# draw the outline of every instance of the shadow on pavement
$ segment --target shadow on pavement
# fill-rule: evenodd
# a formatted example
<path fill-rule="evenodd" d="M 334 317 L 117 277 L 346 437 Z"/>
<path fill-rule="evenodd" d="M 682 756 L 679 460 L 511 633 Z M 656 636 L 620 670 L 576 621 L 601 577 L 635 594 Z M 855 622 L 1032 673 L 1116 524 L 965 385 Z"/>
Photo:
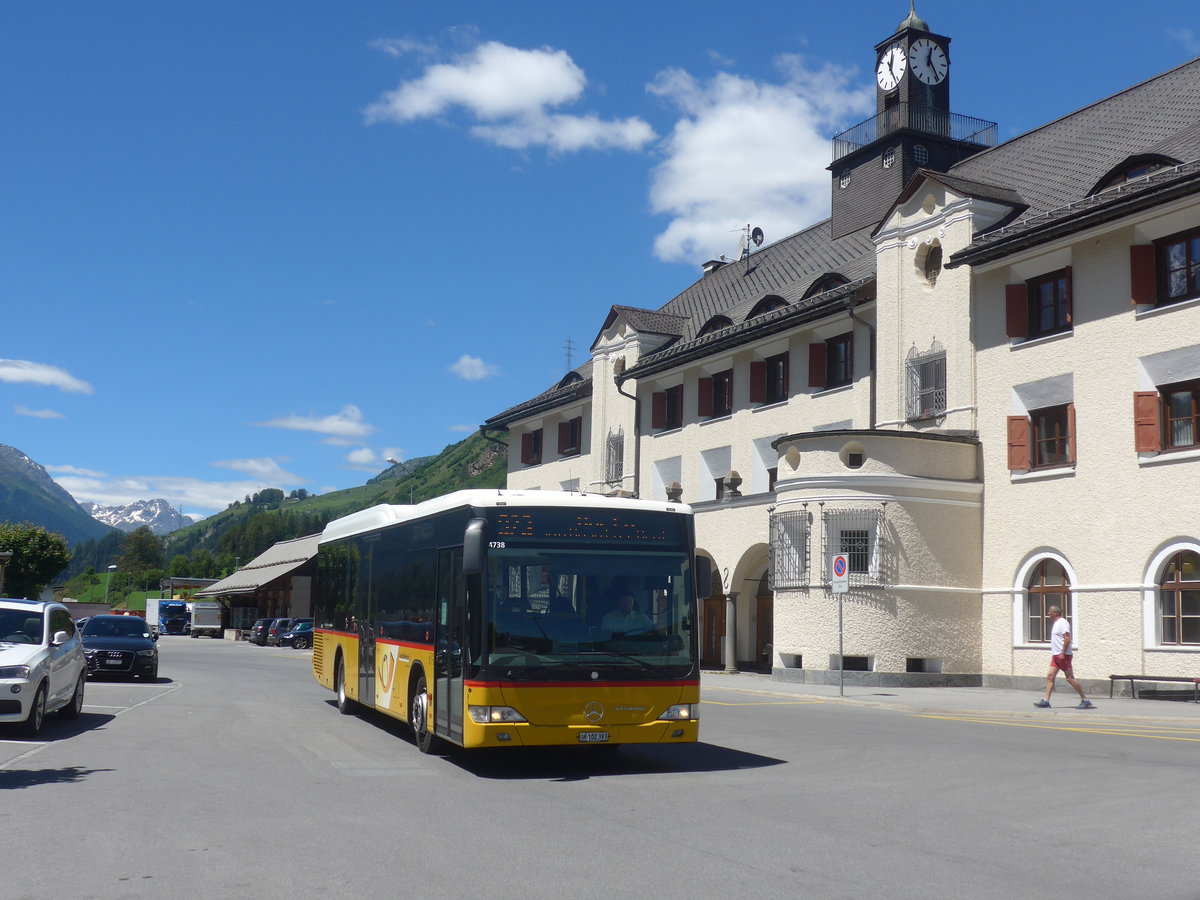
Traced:
<path fill-rule="evenodd" d="M 110 769 L 90 769 L 77 766 L 54 769 L 14 770 L 0 770 L 0 790 L 13 790 L 51 784 L 65 784 L 76 783 L 93 774 L 114 771 Z"/>
<path fill-rule="evenodd" d="M 693 744 L 661 745 L 627 745 L 620 747 L 590 747 L 518 748 L 494 750 L 464 751 L 456 748 L 445 755 L 448 761 L 477 777 L 509 780 L 578 781 L 596 777 L 646 774 L 715 772 L 745 770 L 785 764 L 784 760 L 701 742 Z"/>

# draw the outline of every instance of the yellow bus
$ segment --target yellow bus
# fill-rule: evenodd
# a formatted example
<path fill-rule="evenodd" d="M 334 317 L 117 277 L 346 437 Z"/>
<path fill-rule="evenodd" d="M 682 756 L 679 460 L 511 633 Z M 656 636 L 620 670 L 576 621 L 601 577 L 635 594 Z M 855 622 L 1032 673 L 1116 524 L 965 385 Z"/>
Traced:
<path fill-rule="evenodd" d="M 382 505 L 329 522 L 320 538 L 314 607 L 313 673 L 318 682 L 336 693 L 338 710 L 347 714 L 366 707 L 410 723 L 419 750 L 428 753 L 442 742 L 467 748 L 696 742 L 699 694 L 697 588 L 708 589 L 709 561 L 695 556 L 692 510 L 686 505 L 546 491 L 473 490 L 454 493 L 415 505 Z"/>

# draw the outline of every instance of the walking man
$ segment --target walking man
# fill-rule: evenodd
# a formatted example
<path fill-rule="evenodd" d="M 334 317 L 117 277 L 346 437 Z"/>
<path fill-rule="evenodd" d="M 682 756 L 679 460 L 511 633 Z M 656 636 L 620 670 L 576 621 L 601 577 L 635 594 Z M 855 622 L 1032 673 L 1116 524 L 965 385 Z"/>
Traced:
<path fill-rule="evenodd" d="M 1083 688 L 1073 675 L 1072 660 L 1070 623 L 1062 614 L 1061 607 L 1051 606 L 1048 611 L 1052 624 L 1050 639 L 1051 649 L 1051 661 L 1048 674 L 1044 698 L 1034 703 L 1037 708 L 1049 708 L 1051 695 L 1054 689 L 1057 675 L 1061 671 L 1067 681 L 1079 695 L 1080 699 L 1077 709 L 1091 709 L 1096 707 L 1086 698 Z"/>

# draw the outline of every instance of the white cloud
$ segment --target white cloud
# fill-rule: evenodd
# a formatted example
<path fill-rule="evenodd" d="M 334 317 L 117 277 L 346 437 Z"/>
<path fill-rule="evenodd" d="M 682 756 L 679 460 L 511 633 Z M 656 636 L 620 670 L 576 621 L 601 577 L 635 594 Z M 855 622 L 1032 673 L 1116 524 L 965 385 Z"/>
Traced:
<path fill-rule="evenodd" d="M 464 354 L 452 365 L 447 370 L 468 381 L 476 381 L 500 375 L 500 369 L 497 365 L 486 363 L 480 358 Z"/>
<path fill-rule="evenodd" d="M 91 394 L 95 391 L 90 384 L 75 377 L 63 369 L 54 366 L 22 360 L 0 359 L 0 381 L 12 383 L 24 383 L 54 387 L 66 392 Z"/>
<path fill-rule="evenodd" d="M 639 149 L 656 137 L 652 128 L 639 117 L 606 121 L 593 114 L 579 116 L 549 111 L 580 99 L 586 87 L 586 76 L 565 51 L 551 48 L 521 49 L 490 40 L 448 62 L 428 66 L 420 77 L 405 82 L 365 109 L 366 123 L 390 122 L 400 124 L 420 119 L 442 116 L 459 108 L 477 122 L 471 128 L 472 135 L 513 150 L 542 145 L 556 152 L 573 152 L 585 149 Z"/>
<path fill-rule="evenodd" d="M 291 484 L 270 483 L 260 480 L 226 481 L 207 481 L 190 477 L 166 476 L 127 476 L 110 478 L 69 475 L 57 477 L 56 481 L 78 501 L 88 500 L 107 506 L 120 506 L 139 500 L 164 498 L 176 508 L 195 519 L 223 509 L 231 503 L 268 487 L 291 488 Z"/>
<path fill-rule="evenodd" d="M 672 217 L 668 227 L 656 238 L 655 253 L 662 260 L 696 262 L 738 252 L 738 229 L 748 223 L 761 227 L 772 242 L 828 215 L 831 177 L 826 168 L 830 159 L 830 135 L 870 114 L 873 91 L 848 87 L 848 72 L 832 66 L 810 71 L 797 56 L 785 56 L 776 61 L 783 77 L 780 84 L 762 83 L 724 72 L 703 83 L 678 68 L 662 72 L 647 90 L 673 103 L 683 115 L 664 144 L 666 159 L 653 172 L 650 196 L 652 211 Z"/>
<path fill-rule="evenodd" d="M 304 479 L 285 470 L 281 467 L 276 459 L 266 457 L 254 459 L 239 459 L 223 461 L 215 461 L 210 465 L 230 469 L 268 483 L 268 486 L 278 486 L 285 483 L 291 484 L 302 483 Z"/>
<path fill-rule="evenodd" d="M 358 407 L 351 404 L 344 407 L 339 413 L 321 417 L 310 417 L 294 415 L 281 417 L 256 424 L 266 427 L 306 431 L 327 435 L 334 439 L 342 439 L 363 438 L 374 432 L 376 428 L 363 420 L 362 414 Z"/>
<path fill-rule="evenodd" d="M 476 431 L 478 426 L 466 424 L 461 424 L 457 425 L 451 425 L 448 430 L 452 432 L 469 433 Z"/>
<path fill-rule="evenodd" d="M 48 472 L 55 473 L 62 473 L 68 475 L 77 475 L 92 478 L 107 478 L 106 473 L 100 471 L 77 467 L 69 465 L 64 465 L 54 466 L 48 465 L 44 467 Z"/>
<path fill-rule="evenodd" d="M 406 37 L 402 38 L 381 38 L 369 42 L 369 46 L 390 56 L 397 57 L 408 55 L 431 56 L 436 52 L 437 48 L 435 44 L 412 38 Z"/>
<path fill-rule="evenodd" d="M 346 456 L 346 461 L 357 466 L 363 466 L 378 461 L 375 452 L 369 448 L 361 448 L 350 452 Z"/>
<path fill-rule="evenodd" d="M 56 411 L 48 409 L 38 410 L 33 410 L 21 404 L 14 405 L 14 413 L 18 415 L 46 419 L 64 419 L 64 415 Z"/>

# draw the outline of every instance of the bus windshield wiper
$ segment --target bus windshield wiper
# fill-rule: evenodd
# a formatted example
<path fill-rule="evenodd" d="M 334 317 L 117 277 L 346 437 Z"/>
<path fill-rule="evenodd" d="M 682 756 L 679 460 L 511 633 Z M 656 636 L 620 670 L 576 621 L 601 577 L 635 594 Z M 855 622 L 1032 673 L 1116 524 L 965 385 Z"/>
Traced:
<path fill-rule="evenodd" d="M 595 655 L 615 657 L 621 659 L 637 663 L 648 670 L 657 674 L 669 677 L 666 667 L 650 663 L 639 657 L 631 654 L 615 651 L 585 651 L 583 655 Z"/>

